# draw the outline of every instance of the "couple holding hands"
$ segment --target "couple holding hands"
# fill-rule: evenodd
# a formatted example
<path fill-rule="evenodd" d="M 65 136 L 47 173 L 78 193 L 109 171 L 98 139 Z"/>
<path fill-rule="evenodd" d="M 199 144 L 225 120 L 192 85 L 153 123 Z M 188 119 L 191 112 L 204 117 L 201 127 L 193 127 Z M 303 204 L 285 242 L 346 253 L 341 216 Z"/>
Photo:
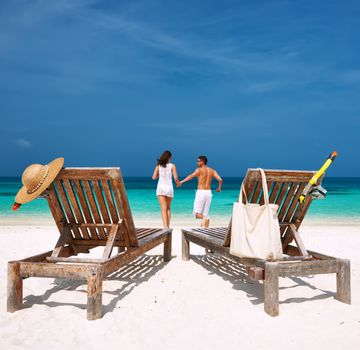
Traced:
<path fill-rule="evenodd" d="M 209 227 L 209 211 L 212 198 L 211 183 L 214 177 L 218 182 L 217 192 L 221 192 L 222 183 L 222 179 L 218 173 L 213 169 L 207 166 L 208 159 L 204 155 L 197 157 L 197 169 L 181 181 L 179 181 L 175 165 L 171 161 L 172 155 L 170 151 L 165 151 L 158 159 L 152 178 L 154 180 L 158 180 L 156 192 L 160 205 L 163 225 L 166 229 L 170 227 L 171 212 L 170 208 L 172 200 L 174 196 L 173 182 L 172 179 L 174 178 L 177 187 L 181 187 L 182 184 L 197 177 L 198 181 L 197 189 L 194 202 L 193 213 L 196 219 L 202 219 L 201 226 L 204 227 Z"/>

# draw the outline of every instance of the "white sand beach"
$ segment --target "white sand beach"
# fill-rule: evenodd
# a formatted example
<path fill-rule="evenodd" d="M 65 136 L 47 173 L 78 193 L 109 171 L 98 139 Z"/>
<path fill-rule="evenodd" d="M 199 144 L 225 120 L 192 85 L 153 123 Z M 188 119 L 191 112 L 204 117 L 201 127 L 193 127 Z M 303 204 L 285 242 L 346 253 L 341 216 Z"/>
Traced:
<path fill-rule="evenodd" d="M 162 247 L 157 248 L 117 272 L 103 283 L 103 318 L 95 321 L 86 321 L 86 282 L 35 278 L 24 280 L 24 300 L 23 309 L 12 314 L 6 312 L 6 290 L 7 262 L 52 249 L 58 235 L 55 225 L 0 225 L 0 349 L 98 349 L 105 345 L 109 348 L 142 349 L 275 349 L 283 348 L 296 349 L 320 348 L 350 350 L 360 349 L 360 257 L 358 251 L 360 244 L 360 226 L 315 224 L 306 221 L 301 230 L 307 248 L 338 257 L 351 259 L 352 272 L 352 306 L 335 301 L 335 275 L 318 275 L 313 277 L 280 279 L 280 317 L 271 318 L 263 310 L 263 297 L 260 283 L 248 280 L 242 273 L 241 266 L 223 258 L 210 254 L 205 256 L 202 248 L 191 244 L 192 259 L 188 262 L 181 261 L 181 237 L 179 225 L 173 229 L 173 259 L 167 263 L 162 262 Z M 149 226 L 147 222 L 136 222 L 141 226 Z"/>

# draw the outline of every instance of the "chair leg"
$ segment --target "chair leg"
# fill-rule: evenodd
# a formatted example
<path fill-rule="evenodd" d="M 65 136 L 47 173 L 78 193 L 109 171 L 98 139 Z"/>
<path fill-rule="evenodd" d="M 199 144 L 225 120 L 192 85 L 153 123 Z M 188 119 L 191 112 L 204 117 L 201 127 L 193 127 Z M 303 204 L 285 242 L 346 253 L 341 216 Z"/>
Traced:
<path fill-rule="evenodd" d="M 167 238 L 167 239 L 164 243 L 164 247 L 163 260 L 166 262 L 171 260 L 172 241 L 172 233 L 170 233 Z"/>
<path fill-rule="evenodd" d="M 23 281 L 20 275 L 20 262 L 9 262 L 8 265 L 8 277 L 7 294 L 8 292 L 7 299 L 7 311 L 12 313 L 20 309 L 22 304 L 23 294 Z"/>
<path fill-rule="evenodd" d="M 338 261 L 339 266 L 339 270 L 336 275 L 337 285 L 337 289 L 335 298 L 340 301 L 347 304 L 351 304 L 351 278 L 350 261 L 348 260 L 343 259 Z"/>
<path fill-rule="evenodd" d="M 273 317 L 279 315 L 279 263 L 267 262 L 265 264 L 265 269 L 264 292 L 264 309 L 266 313 Z"/>
<path fill-rule="evenodd" d="M 90 268 L 88 273 L 87 284 L 88 282 L 87 291 L 87 320 L 95 320 L 102 317 L 102 287 L 103 273 L 101 268 L 96 267 L 94 268 Z"/>
<path fill-rule="evenodd" d="M 186 261 L 190 260 L 190 242 L 187 240 L 186 239 L 184 234 L 182 234 L 182 260 Z"/>

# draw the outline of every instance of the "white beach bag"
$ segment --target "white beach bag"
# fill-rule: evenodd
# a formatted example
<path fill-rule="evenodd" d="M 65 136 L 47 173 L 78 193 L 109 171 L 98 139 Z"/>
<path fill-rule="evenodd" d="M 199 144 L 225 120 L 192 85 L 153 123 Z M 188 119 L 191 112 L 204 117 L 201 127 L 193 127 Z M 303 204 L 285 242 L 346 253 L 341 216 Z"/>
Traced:
<path fill-rule="evenodd" d="M 269 197 L 265 173 L 262 169 L 258 169 L 261 173 L 264 201 L 264 205 L 249 203 L 245 192 L 244 183 L 241 186 L 239 198 L 239 202 L 235 202 L 233 206 L 231 233 L 230 253 L 239 257 L 245 257 L 258 258 L 268 260 L 279 260 L 283 258 L 282 245 L 280 235 L 280 229 L 277 214 L 278 205 L 274 204 L 269 204 Z M 247 203 L 243 204 L 243 192 Z"/>

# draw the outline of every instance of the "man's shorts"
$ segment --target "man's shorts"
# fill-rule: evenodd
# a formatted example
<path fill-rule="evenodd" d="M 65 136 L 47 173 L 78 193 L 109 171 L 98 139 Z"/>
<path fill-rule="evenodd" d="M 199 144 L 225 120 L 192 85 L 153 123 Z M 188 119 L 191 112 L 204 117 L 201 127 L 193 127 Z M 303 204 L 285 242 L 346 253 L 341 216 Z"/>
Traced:
<path fill-rule="evenodd" d="M 201 214 L 206 218 L 209 218 L 209 211 L 211 203 L 212 198 L 212 194 L 211 190 L 197 190 L 196 193 L 194 202 L 193 213 L 196 217 L 196 213 Z"/>

